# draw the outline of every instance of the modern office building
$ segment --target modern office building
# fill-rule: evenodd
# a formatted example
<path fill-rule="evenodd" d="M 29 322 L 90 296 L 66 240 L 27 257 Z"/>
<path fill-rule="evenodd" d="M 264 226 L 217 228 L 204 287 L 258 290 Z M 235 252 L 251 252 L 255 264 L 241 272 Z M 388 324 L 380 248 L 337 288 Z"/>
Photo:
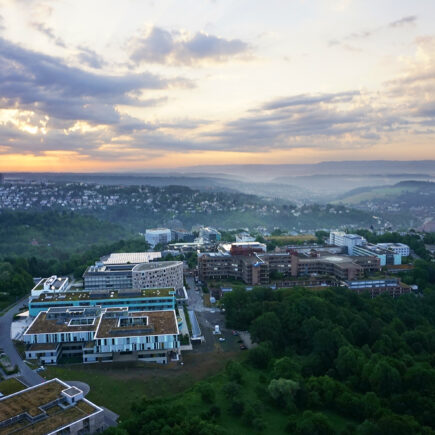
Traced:
<path fill-rule="evenodd" d="M 380 263 L 379 258 L 374 256 L 358 257 L 353 257 L 345 255 L 301 256 L 299 253 L 291 256 L 292 260 L 291 271 L 293 277 L 306 276 L 330 276 L 340 280 L 351 280 L 363 278 L 367 274 L 378 272 L 380 269 Z"/>
<path fill-rule="evenodd" d="M 165 245 L 172 241 L 171 234 L 171 230 L 167 228 L 156 228 L 154 229 L 147 229 L 145 233 L 145 239 L 148 244 L 153 248 L 157 245 L 160 244 Z"/>
<path fill-rule="evenodd" d="M 339 231 L 335 231 L 330 233 L 329 242 L 330 245 L 342 246 L 347 248 L 347 252 L 349 255 L 353 255 L 353 247 L 358 246 L 364 245 L 367 243 L 365 238 L 361 236 L 354 234 L 347 234 L 343 232 Z"/>
<path fill-rule="evenodd" d="M 199 237 L 209 242 L 217 242 L 221 240 L 221 233 L 217 230 L 211 227 L 202 227 L 199 231 Z"/>
<path fill-rule="evenodd" d="M 266 244 L 258 242 L 253 241 L 251 242 L 222 243 L 220 244 L 218 249 L 220 252 L 229 253 L 233 255 L 248 255 L 256 253 L 264 253 L 268 250 Z"/>
<path fill-rule="evenodd" d="M 252 285 L 268 284 L 269 280 L 269 269 L 268 264 L 257 255 L 232 255 L 228 253 L 219 252 L 221 253 L 198 253 L 198 267 L 200 280 L 222 279 L 229 278 L 241 279 L 245 283 Z"/>
<path fill-rule="evenodd" d="M 126 307 L 103 308 L 99 306 L 84 308 L 78 308 L 72 307 L 53 308 L 40 312 L 23 334 L 23 340 L 27 346 L 25 351 L 26 359 L 38 359 L 46 364 L 56 364 L 62 356 L 80 358 L 84 363 L 138 360 L 148 362 L 166 363 L 171 359 L 177 360 L 179 353 L 179 335 L 178 322 L 174 310 L 158 311 L 136 311 L 132 312 Z"/>
<path fill-rule="evenodd" d="M 59 277 L 54 275 L 48 278 L 44 278 L 39 281 L 31 291 L 31 296 L 38 296 L 43 293 L 56 293 L 65 292 L 67 289 L 69 280 L 68 277 Z"/>
<path fill-rule="evenodd" d="M 384 278 L 386 279 L 362 280 L 346 281 L 346 286 L 351 290 L 359 294 L 367 292 L 373 297 L 377 296 L 381 294 L 388 294 L 393 297 L 395 297 L 412 292 L 412 287 L 403 283 L 397 278 Z"/>
<path fill-rule="evenodd" d="M 383 248 L 373 244 L 368 244 L 361 246 L 355 246 L 353 249 L 353 256 L 375 256 L 379 258 L 381 266 L 392 265 L 401 265 L 401 255 L 396 253 L 392 250 Z"/>
<path fill-rule="evenodd" d="M 72 435 L 93 434 L 101 432 L 106 428 L 104 420 L 104 410 L 85 398 L 82 390 L 56 378 L 0 398 L 0 434 L 47 434 L 52 435 L 56 434 L 63 435 L 67 434 Z"/>
<path fill-rule="evenodd" d="M 401 243 L 379 243 L 375 246 L 381 247 L 379 248 L 390 250 L 397 254 L 401 255 L 402 257 L 406 257 L 410 255 L 410 249 L 408 245 Z"/>
<path fill-rule="evenodd" d="M 236 242 L 255 242 L 255 237 L 251 236 L 249 233 L 245 232 L 242 232 L 236 235 Z"/>
<path fill-rule="evenodd" d="M 341 280 L 347 280 L 361 278 L 368 274 L 380 271 L 380 260 L 377 256 L 352 257 L 345 255 L 333 255 L 326 252 L 311 251 L 307 253 L 299 252 L 275 253 L 242 252 L 229 250 L 215 253 L 199 253 L 198 258 L 198 271 L 200 280 L 207 280 L 231 278 L 240 279 L 250 285 L 264 285 L 269 283 L 269 273 L 278 271 L 283 277 L 328 276 Z"/>
<path fill-rule="evenodd" d="M 194 241 L 195 237 L 192 233 L 186 230 L 182 229 L 171 229 L 171 241 L 174 242 L 185 242 L 189 243 Z"/>
<path fill-rule="evenodd" d="M 132 271 L 136 264 L 104 264 L 97 262 L 94 266 L 89 266 L 85 271 L 83 275 L 84 287 L 87 290 L 127 289 L 133 288 L 132 279 Z"/>
<path fill-rule="evenodd" d="M 101 257 L 99 263 L 106 265 L 112 265 L 135 264 L 146 263 L 157 260 L 161 258 L 161 252 L 149 251 L 151 252 L 120 253 L 112 253 L 106 256 Z"/>
<path fill-rule="evenodd" d="M 137 288 L 168 287 L 175 287 L 177 291 L 183 287 L 183 263 L 180 261 L 163 261 L 159 262 L 142 263 L 104 264 L 99 262 L 94 265 L 87 268 L 83 276 L 84 282 L 84 286 L 86 290 L 106 290 L 111 289 L 116 290 Z"/>
<path fill-rule="evenodd" d="M 100 306 L 104 308 L 115 307 L 128 307 L 130 311 L 172 310 L 176 307 L 176 292 L 174 288 L 154 288 L 144 290 L 136 289 L 108 290 L 72 291 L 61 293 L 43 293 L 29 299 L 29 315 L 35 317 L 42 311 L 46 311 L 52 307 L 62 308 L 63 307 L 91 307 Z"/>
<path fill-rule="evenodd" d="M 132 270 L 132 278 L 133 288 L 145 289 L 159 287 L 172 287 L 177 290 L 182 289 L 184 284 L 183 279 L 183 261 L 163 261 L 165 262 L 144 263 L 136 265 Z"/>
<path fill-rule="evenodd" d="M 0 174 L 0 184 L 3 184 L 4 182 L 4 176 L 1 172 Z"/>

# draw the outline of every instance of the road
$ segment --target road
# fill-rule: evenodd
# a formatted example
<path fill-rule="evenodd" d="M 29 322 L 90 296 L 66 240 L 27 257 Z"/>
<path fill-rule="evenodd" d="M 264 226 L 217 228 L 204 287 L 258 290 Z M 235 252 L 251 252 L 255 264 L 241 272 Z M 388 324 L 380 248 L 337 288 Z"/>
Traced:
<path fill-rule="evenodd" d="M 2 316 L 0 318 L 0 347 L 9 358 L 13 365 L 17 365 L 20 371 L 20 376 L 25 383 L 29 386 L 33 386 L 41 383 L 45 381 L 39 374 L 32 370 L 24 363 L 12 342 L 10 330 L 14 315 L 18 313 L 21 306 L 27 301 L 28 297 L 25 297 L 19 301 Z"/>

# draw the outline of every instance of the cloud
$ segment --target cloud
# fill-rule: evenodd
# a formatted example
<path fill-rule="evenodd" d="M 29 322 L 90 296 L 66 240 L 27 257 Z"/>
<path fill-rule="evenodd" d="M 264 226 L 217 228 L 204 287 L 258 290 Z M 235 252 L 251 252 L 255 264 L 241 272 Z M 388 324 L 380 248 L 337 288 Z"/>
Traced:
<path fill-rule="evenodd" d="M 349 44 L 350 43 L 354 42 L 368 39 L 389 28 L 395 29 L 403 27 L 407 25 L 415 24 L 417 20 L 417 16 L 413 15 L 411 16 L 406 16 L 399 19 L 391 22 L 387 25 L 374 28 L 357 32 L 353 32 L 339 39 L 335 38 L 328 41 L 328 46 L 332 47 L 335 46 L 341 46 L 346 49 L 350 51 L 363 51 L 359 48 Z"/>
<path fill-rule="evenodd" d="M 23 110 L 31 110 L 45 114 L 55 119 L 73 120 L 85 120 L 93 123 L 106 124 L 113 124 L 120 118 L 115 106 L 120 104 L 144 106 L 151 103 L 138 97 L 143 90 L 150 89 L 166 89 L 171 86 L 182 85 L 186 82 L 182 79 L 167 80 L 150 73 L 119 75 L 105 75 L 88 72 L 81 69 L 69 66 L 62 60 L 22 48 L 3 39 L 0 39 L 0 107 L 18 107 Z M 153 99 L 152 104 L 159 100 Z"/>
<path fill-rule="evenodd" d="M 349 150 L 370 148 L 379 144 L 390 146 L 405 137 L 410 142 L 418 135 L 425 140 L 435 133 L 435 37 L 425 37 L 417 39 L 415 57 L 403 58 L 403 73 L 374 92 L 352 89 L 344 92 L 286 95 L 257 105 L 238 117 L 226 122 L 216 119 L 175 119 L 162 122 L 139 119 L 121 112 L 116 107 L 121 104 L 150 106 L 165 103 L 165 96 L 143 99 L 141 94 L 148 89 L 166 89 L 178 81 L 166 80 L 158 76 L 147 74 L 131 74 L 111 76 L 70 67 L 64 61 L 21 48 L 4 40 L 0 40 L 0 117 L 2 108 L 10 110 L 15 107 L 18 112 L 5 121 L 0 121 L 0 152 L 30 152 L 34 154 L 59 151 L 74 152 L 100 160 L 138 160 L 169 152 L 221 151 L 254 153 L 272 149 Z"/>
<path fill-rule="evenodd" d="M 415 24 L 417 20 L 417 16 L 413 15 L 411 16 L 406 16 L 400 19 L 394 21 L 390 23 L 389 24 L 388 26 L 393 28 L 402 27 L 406 25 L 413 24 Z"/>
<path fill-rule="evenodd" d="M 33 28 L 44 35 L 58 46 L 63 48 L 67 47 L 66 46 L 65 42 L 60 38 L 55 35 L 53 29 L 40 22 L 33 22 L 31 23 L 30 23 Z"/>
<path fill-rule="evenodd" d="M 249 45 L 238 38 L 229 40 L 205 33 L 199 32 L 191 36 L 184 37 L 178 34 L 174 34 L 158 27 L 153 27 L 143 36 L 133 38 L 130 42 L 131 59 L 138 64 L 143 62 L 169 64 L 180 65 L 178 64 L 190 65 L 203 60 L 211 60 L 217 62 L 223 62 L 232 57 L 247 53 L 249 49 Z"/>
<path fill-rule="evenodd" d="M 86 47 L 79 47 L 80 52 L 77 56 L 78 61 L 82 64 L 84 64 L 92 68 L 96 69 L 100 69 L 107 65 L 107 62 L 99 55 L 95 51 L 90 49 Z"/>

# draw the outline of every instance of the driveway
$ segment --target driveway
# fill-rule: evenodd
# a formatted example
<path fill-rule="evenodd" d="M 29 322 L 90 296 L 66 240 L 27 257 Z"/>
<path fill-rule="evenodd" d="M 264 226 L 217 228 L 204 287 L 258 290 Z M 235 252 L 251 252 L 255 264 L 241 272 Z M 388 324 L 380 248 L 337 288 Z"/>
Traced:
<path fill-rule="evenodd" d="M 33 386 L 41 383 L 45 381 L 40 375 L 29 368 L 24 362 L 16 350 L 11 338 L 11 325 L 14 315 L 18 313 L 21 306 L 25 303 L 27 303 L 28 297 L 25 297 L 19 301 L 2 316 L 0 318 L 0 347 L 9 358 L 12 364 L 18 366 L 20 373 L 20 378 L 29 386 Z"/>

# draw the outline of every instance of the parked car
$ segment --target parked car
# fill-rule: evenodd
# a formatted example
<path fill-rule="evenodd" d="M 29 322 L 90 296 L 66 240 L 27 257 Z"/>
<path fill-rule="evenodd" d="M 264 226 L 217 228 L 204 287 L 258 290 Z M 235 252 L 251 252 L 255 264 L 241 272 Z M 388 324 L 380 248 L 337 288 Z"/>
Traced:
<path fill-rule="evenodd" d="M 232 333 L 233 336 L 238 336 L 239 334 L 237 331 L 233 330 Z"/>
<path fill-rule="evenodd" d="M 241 350 L 245 350 L 248 348 L 243 344 L 241 344 L 240 347 Z"/>
<path fill-rule="evenodd" d="M 220 337 L 219 340 L 221 342 L 223 342 L 227 340 L 223 337 Z"/>

